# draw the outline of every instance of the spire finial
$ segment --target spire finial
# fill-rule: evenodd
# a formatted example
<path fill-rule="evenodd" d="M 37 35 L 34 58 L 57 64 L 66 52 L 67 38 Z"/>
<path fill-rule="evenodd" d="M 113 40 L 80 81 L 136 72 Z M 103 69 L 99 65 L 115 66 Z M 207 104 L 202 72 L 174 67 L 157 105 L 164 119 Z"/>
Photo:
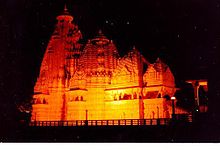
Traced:
<path fill-rule="evenodd" d="M 137 49 L 136 48 L 134 44 L 133 46 L 133 50 Z"/>
<path fill-rule="evenodd" d="M 65 3 L 64 8 L 64 12 L 67 12 L 68 11 L 67 6 Z"/>
<path fill-rule="evenodd" d="M 156 62 L 161 62 L 161 59 L 158 57 L 156 60 Z"/>
<path fill-rule="evenodd" d="M 98 34 L 101 35 L 102 35 L 102 31 L 103 30 L 99 29 Z"/>

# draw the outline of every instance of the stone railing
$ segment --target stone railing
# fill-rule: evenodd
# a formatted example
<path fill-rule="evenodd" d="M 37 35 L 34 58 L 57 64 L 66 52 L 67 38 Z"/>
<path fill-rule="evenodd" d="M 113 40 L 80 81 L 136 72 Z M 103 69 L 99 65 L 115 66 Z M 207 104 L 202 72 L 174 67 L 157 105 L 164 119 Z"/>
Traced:
<path fill-rule="evenodd" d="M 158 119 L 131 119 L 113 120 L 78 120 L 60 121 L 32 121 L 28 124 L 31 126 L 130 126 L 153 125 L 168 125 L 170 121 L 170 119 L 165 118 L 162 118 Z"/>

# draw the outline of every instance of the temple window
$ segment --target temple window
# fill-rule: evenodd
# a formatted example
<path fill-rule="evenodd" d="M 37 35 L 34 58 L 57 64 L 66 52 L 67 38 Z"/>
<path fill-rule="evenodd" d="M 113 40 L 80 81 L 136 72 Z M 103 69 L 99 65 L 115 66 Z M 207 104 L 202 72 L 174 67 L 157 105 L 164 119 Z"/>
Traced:
<path fill-rule="evenodd" d="M 47 104 L 47 102 L 44 97 L 43 102 L 43 104 Z"/>
<path fill-rule="evenodd" d="M 77 96 L 75 99 L 75 101 L 79 101 L 79 97 Z"/>
<path fill-rule="evenodd" d="M 122 98 L 121 93 L 119 96 L 119 100 L 123 99 Z"/>
<path fill-rule="evenodd" d="M 161 93 L 159 93 L 157 98 L 161 98 Z"/>
<path fill-rule="evenodd" d="M 82 97 L 81 95 L 80 100 L 83 101 L 83 96 Z"/>
<path fill-rule="evenodd" d="M 148 99 L 153 99 L 158 97 L 158 91 L 151 91 L 147 92 L 147 93 L 145 97 Z"/>
<path fill-rule="evenodd" d="M 41 101 L 39 97 L 36 101 L 36 104 L 41 104 Z"/>

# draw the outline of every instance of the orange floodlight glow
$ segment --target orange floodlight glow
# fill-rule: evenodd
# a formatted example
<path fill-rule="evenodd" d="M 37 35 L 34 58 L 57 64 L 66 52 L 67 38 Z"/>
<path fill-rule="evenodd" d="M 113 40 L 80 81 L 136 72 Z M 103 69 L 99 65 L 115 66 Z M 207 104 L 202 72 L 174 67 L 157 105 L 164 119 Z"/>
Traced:
<path fill-rule="evenodd" d="M 155 116 L 162 118 L 170 118 L 172 110 L 170 102 L 163 97 L 167 95 L 174 95 L 175 89 L 175 82 L 174 77 L 169 67 L 158 58 L 155 63 L 149 63 L 139 52 L 135 47 L 122 57 L 119 56 L 118 51 L 112 40 L 109 40 L 100 30 L 96 37 L 90 40 L 84 45 L 80 44 L 78 40 L 82 39 L 82 35 L 77 25 L 72 22 L 74 17 L 69 14 L 65 7 L 64 13 L 57 17 L 58 22 L 48 44 L 41 66 L 39 76 L 35 85 L 33 99 L 34 101 L 31 121 L 50 121 L 81 120 L 87 119 L 92 120 L 121 119 L 133 119 L 156 118 Z M 183 110 L 176 108 L 176 113 L 185 113 Z M 143 70 L 145 64 L 148 70 Z"/>

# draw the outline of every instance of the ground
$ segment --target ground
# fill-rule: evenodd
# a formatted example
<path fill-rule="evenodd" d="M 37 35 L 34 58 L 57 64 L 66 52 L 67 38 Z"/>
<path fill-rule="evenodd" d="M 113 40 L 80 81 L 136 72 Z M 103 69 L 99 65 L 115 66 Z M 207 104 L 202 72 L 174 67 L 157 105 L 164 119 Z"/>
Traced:
<path fill-rule="evenodd" d="M 1 138 L 1 142 L 78 142 L 139 142 L 143 142 L 147 143 L 160 142 L 172 143 L 185 142 L 219 142 L 220 136 L 220 131 L 218 130 L 219 126 L 214 126 L 203 114 L 201 121 L 199 118 L 193 123 L 176 122 L 166 126 L 102 126 L 100 127 L 94 126 L 68 127 L 30 127 L 22 125 L 13 130 L 6 136 Z"/>

